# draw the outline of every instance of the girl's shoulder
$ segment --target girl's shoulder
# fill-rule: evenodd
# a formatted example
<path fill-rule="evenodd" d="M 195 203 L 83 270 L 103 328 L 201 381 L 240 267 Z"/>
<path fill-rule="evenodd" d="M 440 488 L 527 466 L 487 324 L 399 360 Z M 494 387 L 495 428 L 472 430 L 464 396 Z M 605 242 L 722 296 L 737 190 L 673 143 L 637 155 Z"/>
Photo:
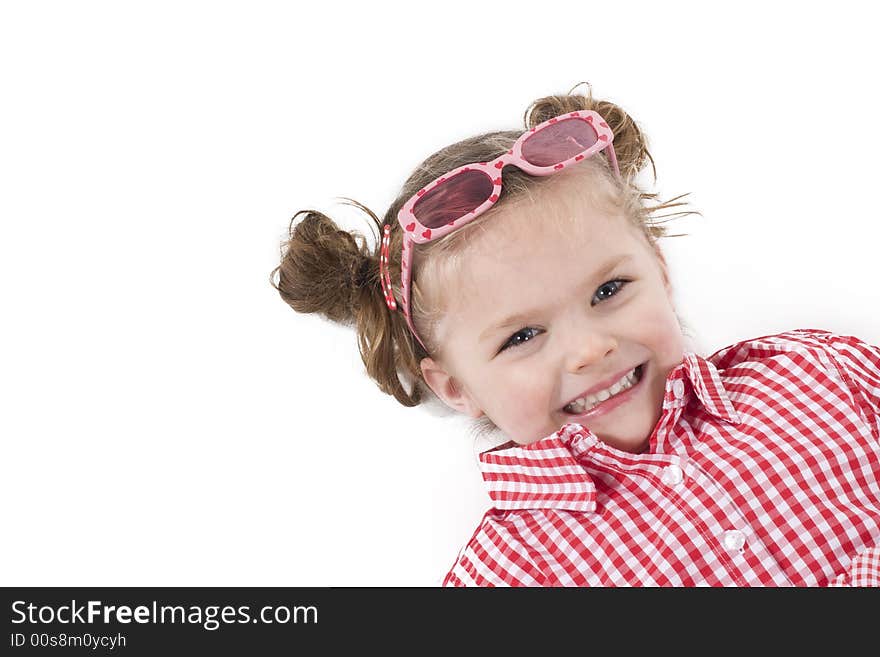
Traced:
<path fill-rule="evenodd" d="M 792 330 L 742 341 L 719 350 L 707 358 L 717 369 L 729 375 L 744 370 L 772 372 L 774 376 L 784 375 L 817 382 L 822 374 L 837 380 L 851 392 L 853 400 L 871 421 L 874 433 L 880 438 L 880 348 L 856 336 L 822 329 L 810 328 Z"/>
<path fill-rule="evenodd" d="M 722 348 L 707 357 L 716 367 L 723 369 L 745 362 L 765 359 L 786 354 L 799 354 L 805 356 L 821 357 L 826 354 L 837 350 L 841 346 L 847 344 L 866 344 L 854 336 L 841 335 L 825 329 L 815 328 L 800 328 L 746 339 Z"/>

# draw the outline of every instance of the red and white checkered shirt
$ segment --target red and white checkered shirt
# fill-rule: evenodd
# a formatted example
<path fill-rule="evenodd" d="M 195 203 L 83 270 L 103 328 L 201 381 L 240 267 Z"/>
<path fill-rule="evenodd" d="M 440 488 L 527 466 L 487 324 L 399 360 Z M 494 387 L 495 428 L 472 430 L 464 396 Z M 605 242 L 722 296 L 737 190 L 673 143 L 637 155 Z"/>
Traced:
<path fill-rule="evenodd" d="M 581 424 L 570 423 L 537 442 L 523 446 L 507 443 L 480 455 L 480 464 L 493 504 L 443 580 L 443 586 L 865 586 L 880 582 L 880 349 L 853 337 L 816 329 L 800 329 L 736 343 L 704 358 L 690 351 L 667 378 L 662 412 L 645 453 L 632 454 L 608 446 Z"/>

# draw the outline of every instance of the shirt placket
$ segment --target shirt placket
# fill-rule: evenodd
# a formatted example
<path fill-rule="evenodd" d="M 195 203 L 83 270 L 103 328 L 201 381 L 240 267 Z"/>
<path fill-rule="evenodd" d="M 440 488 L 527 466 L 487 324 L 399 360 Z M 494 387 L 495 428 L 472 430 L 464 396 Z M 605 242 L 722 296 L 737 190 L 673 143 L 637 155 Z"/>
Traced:
<path fill-rule="evenodd" d="M 676 451 L 680 453 L 661 471 L 660 479 L 674 503 L 693 522 L 693 531 L 699 532 L 710 547 L 722 568 L 714 573 L 715 581 L 696 582 L 697 585 L 760 585 L 787 586 L 791 585 L 783 570 L 736 505 L 730 494 L 688 458 L 675 434 L 679 420 L 690 398 L 685 385 L 683 369 L 668 385 L 664 401 L 664 412 L 659 422 L 653 440 L 656 452 Z"/>
<path fill-rule="evenodd" d="M 703 585 L 744 586 L 793 586 L 777 561 L 725 489 L 704 472 L 692 461 L 686 461 L 681 467 L 681 485 L 681 502 L 696 516 L 695 520 L 722 567 L 723 571 L 714 573 L 718 581 L 706 581 Z"/>

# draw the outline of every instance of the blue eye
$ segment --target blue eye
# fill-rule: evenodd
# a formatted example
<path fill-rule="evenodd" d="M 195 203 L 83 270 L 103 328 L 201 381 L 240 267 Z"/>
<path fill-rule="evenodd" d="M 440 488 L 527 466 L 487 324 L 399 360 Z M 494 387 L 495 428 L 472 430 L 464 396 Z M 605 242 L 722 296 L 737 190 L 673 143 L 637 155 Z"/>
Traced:
<path fill-rule="evenodd" d="M 625 279 L 614 279 L 603 284 L 597 291 L 596 296 L 599 298 L 601 291 L 611 289 L 612 291 L 605 296 L 602 297 L 598 300 L 602 301 L 615 295 L 630 281 Z"/>
<path fill-rule="evenodd" d="M 528 332 L 536 332 L 539 330 L 529 327 L 522 329 L 518 331 L 509 338 L 507 342 L 503 345 L 500 351 L 504 351 L 509 347 L 514 346 L 512 347 L 518 346 L 529 340 L 531 338 L 527 338 L 519 342 L 516 341 L 517 337 L 527 333 Z"/>
<path fill-rule="evenodd" d="M 598 298 L 600 303 L 614 296 L 630 282 L 628 279 L 613 279 L 602 284 L 597 291 L 594 300 Z M 511 347 L 518 347 L 536 336 L 541 331 L 532 327 L 526 327 L 516 332 L 504 343 L 498 353 L 500 353 Z M 534 333 L 531 337 L 527 337 L 519 341 L 518 337 Z M 591 301 L 591 305 L 596 305 L 597 302 Z"/>

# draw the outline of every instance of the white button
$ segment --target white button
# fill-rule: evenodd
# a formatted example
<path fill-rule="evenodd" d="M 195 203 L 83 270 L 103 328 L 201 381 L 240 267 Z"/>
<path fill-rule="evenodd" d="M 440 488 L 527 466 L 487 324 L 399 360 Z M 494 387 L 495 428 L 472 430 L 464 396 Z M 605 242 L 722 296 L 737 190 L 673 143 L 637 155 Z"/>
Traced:
<path fill-rule="evenodd" d="M 724 546 L 729 550 L 740 550 L 745 544 L 746 538 L 742 531 L 734 530 L 729 530 L 724 533 L 723 540 Z"/>
<path fill-rule="evenodd" d="M 684 382 L 680 379 L 676 379 L 673 383 L 673 392 L 675 397 L 679 398 L 683 397 L 684 393 Z"/>
<path fill-rule="evenodd" d="M 569 436 L 573 435 L 583 431 L 582 425 L 575 423 L 567 423 L 563 428 L 564 435 Z"/>
<path fill-rule="evenodd" d="M 675 486 L 679 484 L 683 481 L 683 470 L 677 465 L 673 464 L 665 467 L 660 478 L 663 484 L 670 486 Z"/>

